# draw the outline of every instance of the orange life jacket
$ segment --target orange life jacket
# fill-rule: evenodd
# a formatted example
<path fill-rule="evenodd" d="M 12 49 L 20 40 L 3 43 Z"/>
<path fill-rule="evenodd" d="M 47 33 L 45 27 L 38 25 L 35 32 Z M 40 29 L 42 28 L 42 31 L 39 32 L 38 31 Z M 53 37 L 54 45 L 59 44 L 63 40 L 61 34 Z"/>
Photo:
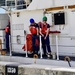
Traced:
<path fill-rule="evenodd" d="M 5 30 L 6 33 L 10 32 L 9 31 L 9 27 L 6 27 Z"/>
<path fill-rule="evenodd" d="M 31 26 L 30 30 L 31 34 L 37 34 L 37 29 L 35 28 L 37 27 Z"/>
<path fill-rule="evenodd" d="M 47 28 L 48 24 L 45 25 L 41 24 L 41 32 L 42 34 L 46 34 L 47 32 Z"/>

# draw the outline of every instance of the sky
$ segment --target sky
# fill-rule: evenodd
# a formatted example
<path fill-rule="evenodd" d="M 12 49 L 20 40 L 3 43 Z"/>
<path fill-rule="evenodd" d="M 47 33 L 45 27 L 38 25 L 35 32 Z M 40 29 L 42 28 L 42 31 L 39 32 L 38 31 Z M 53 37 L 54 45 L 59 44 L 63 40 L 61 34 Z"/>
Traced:
<path fill-rule="evenodd" d="M 5 13 L 5 10 L 1 8 L 0 9 L 0 14 L 3 13 Z"/>

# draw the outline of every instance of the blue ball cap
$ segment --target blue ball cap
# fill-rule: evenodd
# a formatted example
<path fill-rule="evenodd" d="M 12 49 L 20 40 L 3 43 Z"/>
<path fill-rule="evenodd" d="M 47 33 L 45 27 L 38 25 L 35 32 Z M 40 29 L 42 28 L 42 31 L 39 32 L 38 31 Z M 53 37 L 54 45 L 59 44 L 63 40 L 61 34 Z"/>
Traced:
<path fill-rule="evenodd" d="M 34 23 L 34 19 L 32 17 L 30 20 L 30 23 Z"/>

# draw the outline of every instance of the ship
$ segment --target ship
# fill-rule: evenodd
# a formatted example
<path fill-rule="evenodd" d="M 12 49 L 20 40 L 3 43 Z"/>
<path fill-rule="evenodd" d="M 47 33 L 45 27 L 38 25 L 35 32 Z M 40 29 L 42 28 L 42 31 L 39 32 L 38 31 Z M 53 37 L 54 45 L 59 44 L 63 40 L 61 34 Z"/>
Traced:
<path fill-rule="evenodd" d="M 1 6 L 2 9 L 6 10 L 5 14 L 0 14 L 0 23 L 1 21 L 0 30 L 0 63 L 1 63 L 0 65 L 3 65 L 0 70 L 2 71 L 0 72 L 5 74 L 3 75 L 11 75 L 9 74 L 16 75 L 38 75 L 36 74 L 43 75 L 75 75 L 75 32 L 75 22 L 74 24 L 75 16 L 75 0 L 40 0 L 6 0 L 5 2 L 5 6 Z M 42 17 L 45 16 L 49 19 L 48 20 L 47 22 L 51 25 L 50 32 L 50 44 L 52 53 L 52 58 L 50 59 L 46 57 L 47 58 L 43 58 L 43 54 L 41 45 L 41 41 L 40 43 L 39 56 L 35 55 L 36 56 L 32 57 L 32 53 L 28 50 L 27 51 L 27 47 L 26 48 L 24 51 L 22 48 L 26 43 L 26 47 L 27 46 L 26 41 L 27 40 L 26 38 L 29 33 L 30 35 L 29 26 L 30 25 L 29 20 L 30 18 L 34 18 L 36 22 L 37 23 L 42 22 Z M 10 20 L 10 23 L 11 33 L 9 41 L 10 43 L 10 50 L 11 51 L 7 52 L 6 51 L 5 43 L 6 45 L 5 38 L 5 30 L 6 24 L 7 26 Z M 40 34 L 39 36 L 41 37 Z M 4 66 L 4 70 L 3 68 Z"/>

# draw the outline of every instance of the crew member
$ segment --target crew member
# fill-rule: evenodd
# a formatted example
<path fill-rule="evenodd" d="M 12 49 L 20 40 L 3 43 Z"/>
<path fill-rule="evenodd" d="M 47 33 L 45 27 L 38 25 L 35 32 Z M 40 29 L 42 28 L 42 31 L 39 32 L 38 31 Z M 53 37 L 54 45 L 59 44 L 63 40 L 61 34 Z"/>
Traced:
<path fill-rule="evenodd" d="M 49 31 L 50 31 L 50 25 L 47 23 L 47 17 L 45 15 L 42 20 L 44 21 L 42 23 L 40 23 L 40 34 L 41 34 L 42 49 L 43 48 L 43 55 L 45 57 L 46 56 L 50 57 L 51 56 L 50 40 L 49 40 Z M 47 48 L 46 48 L 47 47 Z M 47 49 L 47 50 L 46 50 Z"/>
<path fill-rule="evenodd" d="M 35 22 L 33 18 L 31 18 L 30 20 L 30 24 L 31 23 L 29 27 L 30 29 L 30 31 L 32 35 L 32 45 L 33 51 L 33 55 L 36 54 L 38 55 L 39 45 L 39 38 L 38 34 L 39 36 L 38 29 L 38 24 L 36 23 Z"/>
<path fill-rule="evenodd" d="M 10 29 L 10 25 L 7 25 L 5 29 L 5 34 L 6 32 L 5 36 L 6 40 L 6 51 L 9 52 L 9 41 Z"/>

